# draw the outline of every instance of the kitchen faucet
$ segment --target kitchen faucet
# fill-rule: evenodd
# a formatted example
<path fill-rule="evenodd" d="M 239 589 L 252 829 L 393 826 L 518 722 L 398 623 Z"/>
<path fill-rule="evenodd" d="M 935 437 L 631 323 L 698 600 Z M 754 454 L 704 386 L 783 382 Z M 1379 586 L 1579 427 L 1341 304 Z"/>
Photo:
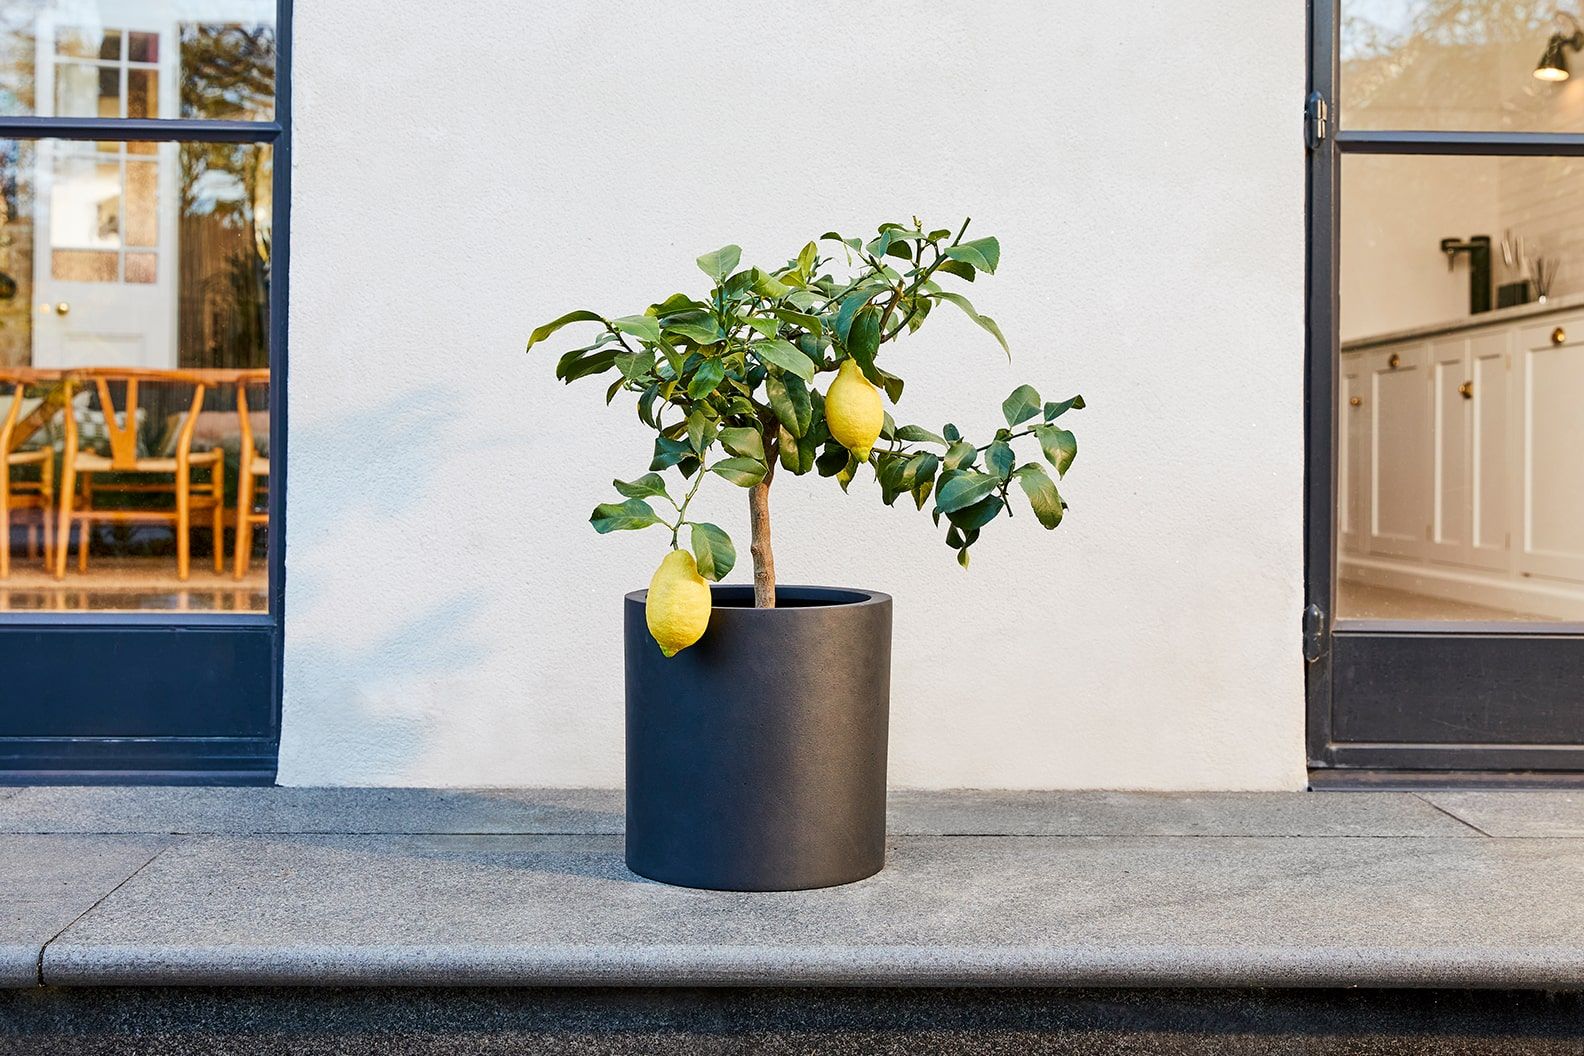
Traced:
<path fill-rule="evenodd" d="M 1454 269 L 1458 254 L 1467 253 L 1470 261 L 1469 288 L 1469 314 L 1477 314 L 1491 310 L 1492 304 L 1492 279 L 1491 238 L 1487 235 L 1474 235 L 1464 242 L 1454 238 L 1443 238 L 1440 242 L 1440 249 L 1446 256 L 1449 273 Z"/>

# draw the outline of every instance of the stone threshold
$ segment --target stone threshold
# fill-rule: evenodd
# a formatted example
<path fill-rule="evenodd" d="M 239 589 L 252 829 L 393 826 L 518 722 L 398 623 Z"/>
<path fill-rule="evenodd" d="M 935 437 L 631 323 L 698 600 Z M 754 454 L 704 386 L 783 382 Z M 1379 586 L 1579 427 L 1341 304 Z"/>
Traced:
<path fill-rule="evenodd" d="M 1554 792 L 1366 793 L 1229 793 L 893 792 L 887 870 L 862 883 L 822 891 L 756 894 L 693 891 L 652 883 L 628 873 L 621 860 L 621 793 L 601 790 L 86 788 L 0 788 L 0 986 L 735 986 L 1418 987 L 1584 989 L 1584 793 Z"/>

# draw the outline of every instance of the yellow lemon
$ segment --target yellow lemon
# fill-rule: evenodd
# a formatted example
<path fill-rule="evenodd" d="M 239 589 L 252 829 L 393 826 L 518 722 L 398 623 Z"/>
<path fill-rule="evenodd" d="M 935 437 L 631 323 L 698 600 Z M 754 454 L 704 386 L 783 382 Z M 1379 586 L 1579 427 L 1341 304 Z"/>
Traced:
<path fill-rule="evenodd" d="M 685 550 L 673 550 L 665 556 L 651 580 L 647 594 L 645 610 L 647 626 L 662 652 L 668 658 L 698 641 L 705 632 L 710 617 L 712 600 L 709 585 L 698 573 L 693 555 Z"/>
<path fill-rule="evenodd" d="M 837 377 L 830 385 L 825 398 L 825 417 L 832 436 L 862 461 L 867 460 L 871 449 L 878 438 L 884 423 L 884 411 L 879 390 L 866 379 L 855 361 L 848 359 L 842 362 Z"/>

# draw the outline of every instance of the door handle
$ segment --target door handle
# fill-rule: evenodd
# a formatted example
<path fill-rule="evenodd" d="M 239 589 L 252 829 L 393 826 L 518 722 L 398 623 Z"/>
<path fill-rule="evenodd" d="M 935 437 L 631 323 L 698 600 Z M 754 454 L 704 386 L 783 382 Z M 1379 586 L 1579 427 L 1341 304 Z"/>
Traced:
<path fill-rule="evenodd" d="M 70 303 L 63 301 L 56 304 L 54 309 L 57 315 L 63 317 L 70 313 Z"/>
<path fill-rule="evenodd" d="M 1349 399 L 1349 406 L 1356 408 L 1362 405 L 1362 399 L 1358 396 L 1354 396 Z"/>
<path fill-rule="evenodd" d="M 1461 396 L 1466 400 L 1471 400 L 1473 397 L 1473 381 L 1465 381 L 1459 386 L 1458 391 Z"/>

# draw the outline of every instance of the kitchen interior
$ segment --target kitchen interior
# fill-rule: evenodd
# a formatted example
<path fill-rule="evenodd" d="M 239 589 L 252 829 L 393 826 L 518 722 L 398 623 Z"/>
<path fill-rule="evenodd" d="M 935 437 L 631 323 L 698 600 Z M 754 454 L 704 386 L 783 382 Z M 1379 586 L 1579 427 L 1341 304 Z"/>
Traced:
<path fill-rule="evenodd" d="M 1346 154 L 1342 163 L 1339 313 L 1337 618 L 1358 621 L 1584 622 L 1584 192 L 1584 158 Z M 1520 2 L 1357 0 L 1343 4 L 1339 121 L 1343 129 L 1584 132 L 1584 29 L 1576 12 Z"/>

